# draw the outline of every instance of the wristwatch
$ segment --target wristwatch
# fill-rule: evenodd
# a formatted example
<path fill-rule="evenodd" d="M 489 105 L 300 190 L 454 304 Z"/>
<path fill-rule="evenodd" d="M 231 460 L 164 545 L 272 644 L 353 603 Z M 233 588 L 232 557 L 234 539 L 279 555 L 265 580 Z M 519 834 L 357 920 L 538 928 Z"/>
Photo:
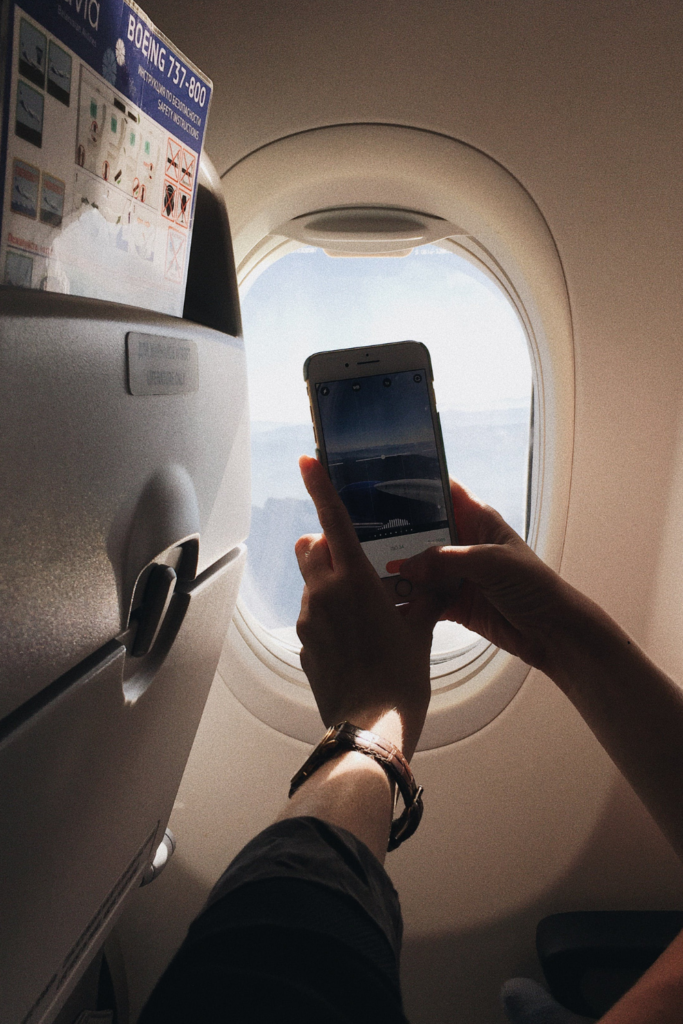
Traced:
<path fill-rule="evenodd" d="M 344 752 L 355 750 L 370 756 L 382 766 L 390 780 L 395 782 L 406 806 L 402 814 L 392 822 L 388 851 L 394 850 L 416 831 L 423 814 L 422 787 L 418 787 L 408 763 L 401 752 L 395 745 L 370 731 L 361 729 L 348 722 L 343 722 L 329 728 L 320 742 L 303 765 L 291 780 L 289 798 L 323 764 Z"/>

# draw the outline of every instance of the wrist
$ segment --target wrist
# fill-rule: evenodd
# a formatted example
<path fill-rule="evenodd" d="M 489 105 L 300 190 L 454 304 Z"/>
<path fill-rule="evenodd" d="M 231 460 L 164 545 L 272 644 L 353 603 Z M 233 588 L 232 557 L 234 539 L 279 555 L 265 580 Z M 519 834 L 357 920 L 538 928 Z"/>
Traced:
<path fill-rule="evenodd" d="M 384 794 L 393 798 L 396 786 L 405 804 L 403 812 L 391 825 L 387 850 L 394 850 L 417 829 L 423 813 L 422 788 L 416 784 L 407 760 L 396 745 L 379 734 L 346 721 L 330 727 L 320 742 L 291 780 L 289 795 L 290 801 L 299 792 L 302 786 L 333 760 L 338 765 L 320 778 L 323 786 L 336 780 L 335 797 L 342 800 L 342 805 L 349 802 L 357 808 L 362 789 L 367 790 L 368 772 L 365 767 L 358 776 L 359 762 L 345 758 L 346 753 L 351 752 L 373 760 L 385 776 Z M 344 776 L 357 776 L 351 783 L 351 793 L 344 785 Z M 377 775 L 373 768 L 374 779 L 370 784 L 377 794 Z M 380 809 L 375 796 L 375 811 Z"/>

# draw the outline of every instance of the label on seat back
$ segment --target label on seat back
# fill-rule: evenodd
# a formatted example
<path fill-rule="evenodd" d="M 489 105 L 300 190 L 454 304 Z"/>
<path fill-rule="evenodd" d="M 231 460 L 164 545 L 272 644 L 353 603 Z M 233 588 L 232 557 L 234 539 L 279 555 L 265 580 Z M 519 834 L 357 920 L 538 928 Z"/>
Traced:
<path fill-rule="evenodd" d="M 129 392 L 134 395 L 161 395 L 188 394 L 196 392 L 199 386 L 198 363 L 198 347 L 194 340 L 129 332 L 126 337 Z"/>
<path fill-rule="evenodd" d="M 10 5 L 3 108 L 3 131 L 0 164 L 3 186 L 0 196 L 0 281 L 6 285 L 63 292 L 124 303 L 182 316 L 199 163 L 213 83 L 181 54 L 134 3 L 115 0 L 23 0 Z"/>

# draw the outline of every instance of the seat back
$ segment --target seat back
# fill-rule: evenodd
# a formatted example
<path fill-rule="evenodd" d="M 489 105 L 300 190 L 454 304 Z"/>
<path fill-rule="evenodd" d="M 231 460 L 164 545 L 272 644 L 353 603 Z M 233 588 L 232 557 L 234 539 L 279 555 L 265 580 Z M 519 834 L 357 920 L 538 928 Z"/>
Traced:
<path fill-rule="evenodd" d="M 50 1020 L 105 936 L 161 841 L 210 686 L 239 587 L 249 523 L 249 437 L 245 361 L 227 216 L 214 170 L 203 160 L 183 319 L 100 300 L 7 287 L 0 288 L 0 488 L 2 623 L 0 645 L 0 1024 Z"/>

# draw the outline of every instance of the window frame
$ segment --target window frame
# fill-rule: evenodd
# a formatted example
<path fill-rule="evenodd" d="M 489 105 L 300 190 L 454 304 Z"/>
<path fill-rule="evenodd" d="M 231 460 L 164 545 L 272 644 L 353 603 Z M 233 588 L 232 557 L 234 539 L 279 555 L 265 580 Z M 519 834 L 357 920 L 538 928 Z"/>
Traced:
<path fill-rule="evenodd" d="M 531 437 L 533 446 L 528 508 L 528 542 L 553 569 L 560 571 L 569 505 L 574 429 L 574 356 L 571 312 L 564 273 L 557 247 L 543 215 L 526 189 L 501 164 L 465 143 L 437 133 L 411 127 L 366 123 L 315 128 L 273 141 L 239 160 L 223 177 L 240 284 L 266 269 L 274 259 L 301 246 L 283 234 L 288 222 L 313 210 L 366 205 L 425 211 L 458 226 L 440 246 L 452 245 L 496 280 L 506 292 L 520 315 L 528 340 L 534 376 Z M 221 658 L 219 673 L 236 698 L 256 717 L 279 732 L 307 743 L 317 743 L 322 727 L 313 696 L 291 650 L 264 643 L 239 602 Z M 472 735 L 496 718 L 512 700 L 531 670 L 518 659 L 482 640 L 462 653 L 462 661 L 437 666 L 431 704 L 418 749 L 432 749 Z"/>

